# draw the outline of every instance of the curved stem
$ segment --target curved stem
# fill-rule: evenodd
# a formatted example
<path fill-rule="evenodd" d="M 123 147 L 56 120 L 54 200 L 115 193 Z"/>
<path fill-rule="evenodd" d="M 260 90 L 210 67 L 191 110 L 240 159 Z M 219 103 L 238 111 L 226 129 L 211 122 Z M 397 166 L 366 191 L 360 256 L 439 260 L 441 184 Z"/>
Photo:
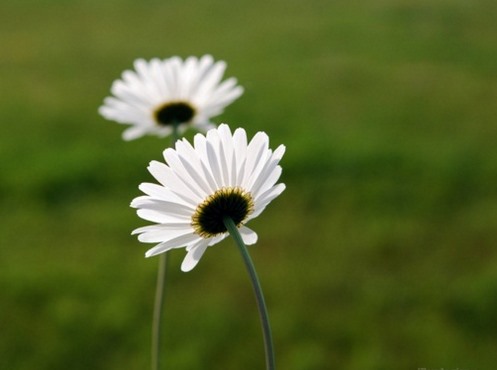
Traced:
<path fill-rule="evenodd" d="M 235 241 L 242 255 L 244 262 L 249 274 L 253 287 L 256 298 L 259 313 L 263 332 L 265 350 L 266 360 L 266 370 L 275 370 L 275 362 L 272 335 L 267 310 L 264 297 L 255 268 L 247 249 L 234 222 L 230 217 L 226 217 L 222 220 L 228 231 Z"/>

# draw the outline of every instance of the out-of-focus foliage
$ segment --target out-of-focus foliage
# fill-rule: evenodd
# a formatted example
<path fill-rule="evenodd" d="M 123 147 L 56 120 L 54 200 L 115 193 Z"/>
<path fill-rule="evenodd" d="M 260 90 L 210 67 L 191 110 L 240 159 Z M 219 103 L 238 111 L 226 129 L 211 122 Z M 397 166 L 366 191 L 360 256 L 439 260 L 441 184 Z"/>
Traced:
<path fill-rule="evenodd" d="M 145 167 L 171 142 L 150 137 L 125 144 L 120 137 L 123 128 L 98 116 L 97 111 L 113 80 L 137 58 L 201 55 L 207 52 L 228 62 L 227 76 L 236 76 L 247 91 L 217 121 L 243 126 L 252 135 L 260 129 L 269 133 L 273 145 L 286 144 L 283 179 L 288 189 L 251 225 L 259 234 L 259 243 L 251 249 L 267 298 L 279 368 L 287 370 L 365 370 L 430 368 L 493 369 L 497 342 L 497 160 L 495 145 L 497 134 L 497 6 L 491 0 L 273 1 L 54 1 L 3 0 L 0 6 L 0 338 L 0 368 L 21 370 L 146 369 L 149 365 L 150 328 L 157 260 L 143 258 L 147 246 L 139 243 L 129 232 L 143 223 L 128 206 L 140 182 L 152 180 Z M 178 270 L 184 251 L 172 251 L 165 314 L 164 361 L 170 369 L 263 369 L 262 339 L 254 298 L 241 259 L 230 240 L 210 249 L 195 270 L 185 275 Z"/>

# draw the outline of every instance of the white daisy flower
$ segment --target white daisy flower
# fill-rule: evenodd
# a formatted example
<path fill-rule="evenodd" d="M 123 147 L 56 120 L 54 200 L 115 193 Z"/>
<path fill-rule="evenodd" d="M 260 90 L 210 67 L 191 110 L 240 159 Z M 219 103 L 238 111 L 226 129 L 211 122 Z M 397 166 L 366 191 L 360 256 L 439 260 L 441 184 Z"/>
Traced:
<path fill-rule="evenodd" d="M 205 136 L 201 134 L 195 135 L 193 147 L 185 138 L 176 142 L 175 149 L 169 148 L 163 152 L 166 164 L 156 161 L 151 161 L 148 170 L 160 184 L 142 183 L 139 187 L 146 195 L 135 198 L 131 203 L 140 217 L 156 224 L 138 228 L 131 234 L 139 234 L 138 240 L 145 243 L 160 243 L 146 252 L 147 258 L 175 248 L 185 247 L 187 252 L 181 267 L 184 272 L 194 268 L 207 248 L 216 244 L 229 235 L 223 222 L 223 217 L 230 216 L 238 228 L 244 242 L 249 245 L 257 242 L 257 234 L 244 224 L 261 214 L 265 207 L 285 189 L 285 184 L 276 184 L 282 172 L 279 162 L 285 151 L 285 146 L 281 145 L 273 152 L 269 147 L 269 137 L 264 133 L 259 131 L 248 144 L 245 129 L 239 128 L 232 134 L 227 124 L 221 124 L 218 128 L 209 130 Z"/>
<path fill-rule="evenodd" d="M 142 59 L 137 59 L 134 63 L 135 71 L 128 70 L 123 72 L 122 79 L 115 80 L 110 90 L 114 96 L 105 98 L 104 103 L 99 109 L 99 113 L 107 119 L 117 121 L 118 123 L 131 125 L 123 134 L 124 140 L 132 140 L 147 134 L 151 134 L 163 137 L 172 133 L 174 124 L 178 125 L 178 132 L 182 135 L 188 126 L 193 126 L 200 131 L 204 132 L 215 126 L 209 122 L 210 118 L 221 114 L 226 107 L 243 93 L 243 88 L 237 85 L 236 78 L 230 78 L 220 83 L 227 65 L 223 60 L 215 62 L 211 55 L 205 55 L 199 59 L 191 56 L 184 61 L 178 57 L 173 57 L 165 60 L 153 59 L 148 62 Z"/>

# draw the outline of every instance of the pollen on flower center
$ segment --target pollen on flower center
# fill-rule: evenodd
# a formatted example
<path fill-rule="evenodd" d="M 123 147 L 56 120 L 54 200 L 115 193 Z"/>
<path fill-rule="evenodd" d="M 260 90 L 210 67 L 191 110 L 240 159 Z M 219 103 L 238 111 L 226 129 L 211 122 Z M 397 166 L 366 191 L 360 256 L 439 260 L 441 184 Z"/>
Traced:
<path fill-rule="evenodd" d="M 171 125 L 175 123 L 182 123 L 189 122 L 193 117 L 195 113 L 195 109 L 189 104 L 185 102 L 177 101 L 179 102 L 169 102 L 162 105 L 157 108 L 154 112 L 154 117 L 157 123 L 161 125 Z"/>
<path fill-rule="evenodd" d="M 209 238 L 223 233 L 227 231 L 223 221 L 223 217 L 230 217 L 238 228 L 254 210 L 254 202 L 251 194 L 239 187 L 223 187 L 206 198 L 202 203 L 198 205 L 192 218 L 192 226 L 197 234 L 204 238 Z"/>

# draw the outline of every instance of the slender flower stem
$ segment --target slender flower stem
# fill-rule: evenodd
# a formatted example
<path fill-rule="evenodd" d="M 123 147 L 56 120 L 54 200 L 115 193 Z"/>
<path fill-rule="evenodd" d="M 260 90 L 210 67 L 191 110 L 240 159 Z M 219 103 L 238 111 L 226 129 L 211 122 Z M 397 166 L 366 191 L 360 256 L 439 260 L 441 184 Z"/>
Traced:
<path fill-rule="evenodd" d="M 161 334 L 161 320 L 164 302 L 165 280 L 167 268 L 167 255 L 164 253 L 159 256 L 159 263 L 157 279 L 155 298 L 154 312 L 153 316 L 152 335 L 151 358 L 152 370 L 159 370 L 160 357 L 159 353 Z"/>
<path fill-rule="evenodd" d="M 153 315 L 152 332 L 151 355 L 151 370 L 159 370 L 160 366 L 160 353 L 161 331 L 161 322 L 164 303 L 166 275 L 168 262 L 167 254 L 165 252 L 159 256 L 159 262 L 156 287 L 154 310 Z M 174 121 L 173 125 L 173 129 L 171 137 L 172 139 L 173 146 L 179 138 L 179 133 L 178 131 L 179 123 Z"/>
<path fill-rule="evenodd" d="M 271 329 L 264 297 L 252 260 L 236 226 L 233 220 L 229 217 L 225 217 L 223 221 L 228 231 L 235 241 L 241 253 L 252 283 L 260 316 L 263 333 L 266 359 L 266 370 L 275 370 L 275 362 L 273 345 Z"/>

